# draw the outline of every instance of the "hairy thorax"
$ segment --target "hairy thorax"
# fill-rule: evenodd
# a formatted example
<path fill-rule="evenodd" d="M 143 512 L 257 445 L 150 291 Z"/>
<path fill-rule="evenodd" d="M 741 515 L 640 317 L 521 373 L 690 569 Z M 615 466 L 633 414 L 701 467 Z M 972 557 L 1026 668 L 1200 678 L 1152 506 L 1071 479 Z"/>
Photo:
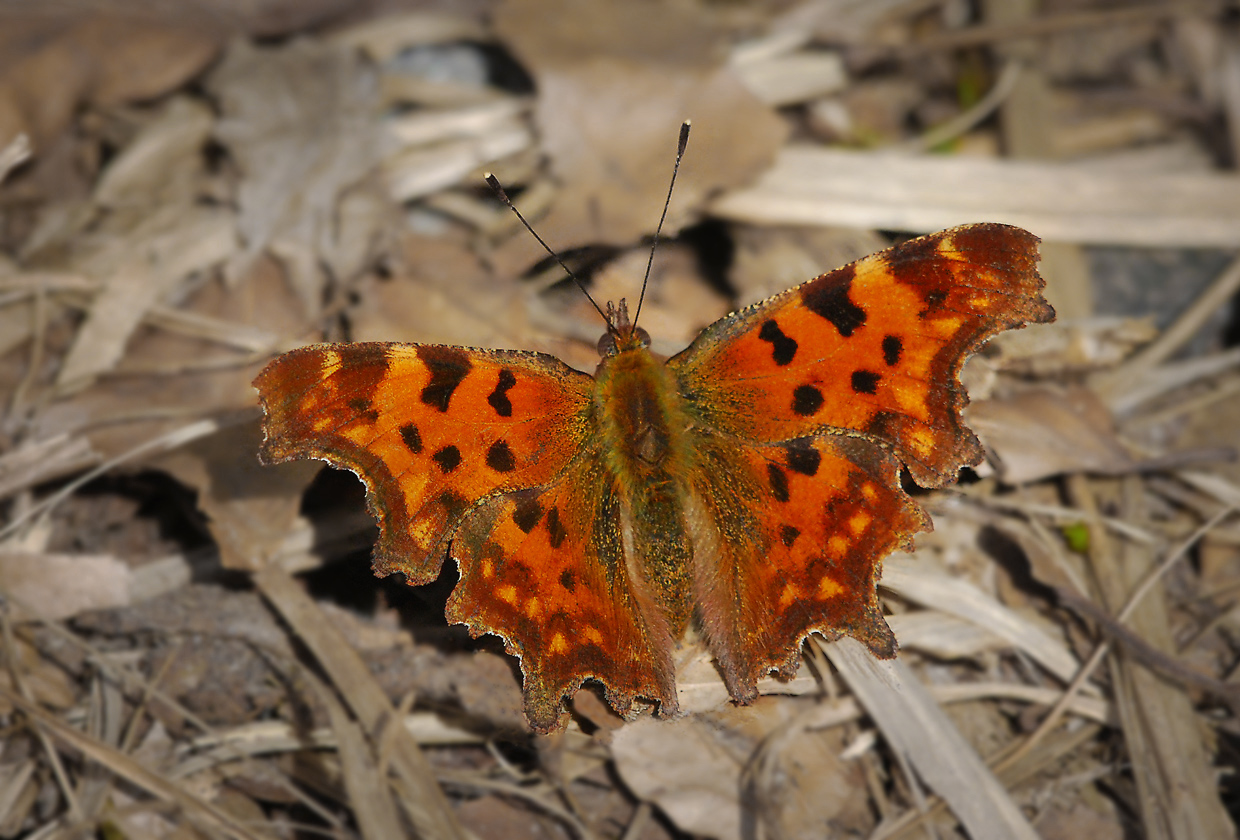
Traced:
<path fill-rule="evenodd" d="M 604 358 L 597 371 L 596 400 L 605 451 L 611 454 L 611 469 L 620 483 L 655 478 L 661 473 L 683 473 L 683 465 L 676 462 L 683 457 L 683 439 L 686 423 L 670 373 L 664 364 L 645 348 L 635 348 Z"/>

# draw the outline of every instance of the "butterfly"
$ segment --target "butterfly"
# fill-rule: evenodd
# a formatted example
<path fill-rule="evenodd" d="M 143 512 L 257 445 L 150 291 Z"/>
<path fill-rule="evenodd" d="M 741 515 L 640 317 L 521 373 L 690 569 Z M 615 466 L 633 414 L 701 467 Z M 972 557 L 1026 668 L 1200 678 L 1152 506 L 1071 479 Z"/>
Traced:
<path fill-rule="evenodd" d="M 901 487 L 901 467 L 922 487 L 943 487 L 984 454 L 960 416 L 967 398 L 957 376 L 965 359 L 999 331 L 1054 320 L 1036 269 L 1038 237 L 1002 224 L 973 224 L 906 241 L 733 313 L 706 327 L 686 350 L 665 361 L 651 352 L 649 335 L 630 320 L 625 302 L 609 306 L 593 377 L 543 353 L 401 343 L 320 344 L 294 350 L 272 361 L 254 381 L 265 413 L 264 463 L 317 458 L 360 475 L 380 530 L 373 561 L 377 575 L 401 571 L 412 585 L 435 580 L 447 555 L 457 563 L 461 579 L 447 602 L 447 620 L 502 637 L 522 665 L 525 712 L 532 729 L 545 734 L 564 723 L 566 698 L 588 679 L 601 683 L 610 706 L 627 716 L 639 698 L 657 702 L 664 717 L 678 712 L 673 652 L 691 624 L 703 637 L 735 702 L 752 702 L 760 677 L 794 675 L 806 636 L 855 637 L 880 659 L 894 656 L 898 645 L 880 610 L 876 588 L 883 558 L 932 526 L 926 513 Z"/>

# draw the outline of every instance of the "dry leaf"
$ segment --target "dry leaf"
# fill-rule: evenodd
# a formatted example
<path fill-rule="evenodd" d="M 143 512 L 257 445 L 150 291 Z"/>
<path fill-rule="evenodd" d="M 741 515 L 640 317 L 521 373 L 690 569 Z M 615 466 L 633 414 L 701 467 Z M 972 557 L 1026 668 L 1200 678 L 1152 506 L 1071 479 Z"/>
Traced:
<path fill-rule="evenodd" d="M 375 77 L 350 49 L 333 44 L 300 40 L 280 48 L 259 49 L 242 42 L 235 43 L 209 80 L 209 89 L 219 99 L 222 115 L 215 134 L 241 167 L 242 177 L 237 196 L 240 213 L 237 224 L 245 248 L 230 270 L 235 276 L 267 250 L 282 260 L 305 311 L 313 316 L 322 306 L 327 279 L 319 266 L 325 262 L 334 277 L 352 278 L 362 267 L 367 251 L 358 252 L 355 245 L 368 243 L 381 233 L 385 214 L 372 211 L 361 215 L 363 223 L 346 232 L 339 225 L 342 203 L 351 189 L 365 194 L 376 186 L 363 183 L 377 163 Z M 377 196 L 362 205 L 384 204 Z"/>
<path fill-rule="evenodd" d="M 110 555 L 75 555 L 2 551 L 0 555 L 0 590 L 14 597 L 14 611 L 20 620 L 43 618 L 54 620 L 66 619 L 87 611 L 127 606 L 130 602 L 129 588 L 131 571 L 125 563 Z M 38 611 L 37 615 L 25 614 L 22 604 Z"/>
<path fill-rule="evenodd" d="M 967 408 L 967 420 L 991 453 L 999 475 L 1006 483 L 1021 484 L 1063 473 L 1093 473 L 1114 474 L 1135 469 L 1135 462 L 1116 438 L 1110 412 L 1092 392 L 1080 387 L 1063 391 L 1040 389 L 1026 391 L 1007 398 L 978 401 Z"/>
<path fill-rule="evenodd" d="M 544 237 L 561 249 L 587 243 L 626 244 L 654 228 L 666 192 L 679 123 L 692 117 L 693 133 L 669 214 L 668 228 L 675 231 L 705 197 L 719 190 L 748 182 L 768 165 L 787 132 L 782 120 L 748 91 L 725 62 L 725 31 L 702 26 L 701 17 L 673 5 L 644 3 L 595 4 L 587 16 L 566 0 L 515 0 L 500 7 L 494 27 L 534 77 L 540 94 L 534 115 L 542 141 L 562 190 L 549 215 L 538 223 Z M 537 252 L 524 237 L 517 238 L 511 265 L 526 265 Z"/>
<path fill-rule="evenodd" d="M 858 771 L 837 758 L 842 746 L 828 732 L 806 733 L 798 724 L 802 712 L 813 707 L 779 698 L 762 698 L 750 707 L 733 707 L 714 715 L 662 722 L 647 718 L 629 724 L 614 733 L 612 749 L 617 768 L 634 794 L 657 805 L 681 829 L 692 834 L 724 840 L 749 836 L 743 824 L 746 819 L 760 819 L 773 836 L 800 837 L 826 836 L 842 825 L 863 833 L 870 829 L 868 814 L 855 806 L 863 784 Z M 753 763 L 756 749 L 762 761 Z M 748 806 L 742 817 L 742 797 Z"/>
<path fill-rule="evenodd" d="M 21 4 L 11 4 L 7 10 L 0 9 L 0 55 L 5 56 L 0 72 L 0 138 L 6 139 L 23 132 L 29 135 L 37 155 L 47 148 L 68 126 L 77 111 L 87 105 L 104 106 L 155 98 L 183 84 L 214 59 L 224 36 L 223 30 L 199 19 L 192 26 L 172 19 L 161 20 L 127 15 L 110 16 L 104 7 L 92 4 L 91 9 L 70 10 L 63 14 L 22 13 Z"/>

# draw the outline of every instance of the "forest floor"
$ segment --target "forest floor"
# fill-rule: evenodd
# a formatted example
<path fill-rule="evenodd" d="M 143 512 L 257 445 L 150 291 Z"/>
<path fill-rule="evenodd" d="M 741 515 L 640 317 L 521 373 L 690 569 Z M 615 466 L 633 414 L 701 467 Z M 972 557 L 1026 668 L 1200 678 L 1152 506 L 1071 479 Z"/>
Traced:
<path fill-rule="evenodd" d="M 743 3 L 399 0 L 100 4 L 0 5 L 0 838 L 624 838 L 1220 838 L 1236 836 L 1240 635 L 1240 175 L 1240 43 L 1236 2 L 832 0 Z M 940 490 L 902 481 L 935 526 L 883 563 L 878 595 L 901 652 L 880 662 L 851 640 L 806 639 L 796 677 L 761 681 L 757 703 L 736 705 L 695 633 L 673 652 L 681 713 L 668 719 L 641 702 L 622 718 L 593 680 L 569 698 L 565 727 L 534 735 L 523 713 L 521 666 L 494 634 L 475 639 L 443 614 L 458 577 L 454 562 L 424 587 L 369 572 L 377 528 L 355 475 L 308 460 L 266 467 L 255 377 L 275 356 L 311 342 L 386 341 L 541 351 L 589 373 L 598 365 L 599 314 L 482 180 L 493 171 L 521 211 L 601 302 L 638 298 L 685 118 L 693 125 L 640 312 L 656 353 L 671 357 L 725 314 L 916 235 L 977 221 L 1020 225 L 1042 238 L 1040 270 L 1058 320 L 998 335 L 961 372 L 986 459 Z M 470 424 L 447 415 L 433 431 L 466 435 Z M 940 370 L 929 386 L 946 399 L 954 383 Z"/>

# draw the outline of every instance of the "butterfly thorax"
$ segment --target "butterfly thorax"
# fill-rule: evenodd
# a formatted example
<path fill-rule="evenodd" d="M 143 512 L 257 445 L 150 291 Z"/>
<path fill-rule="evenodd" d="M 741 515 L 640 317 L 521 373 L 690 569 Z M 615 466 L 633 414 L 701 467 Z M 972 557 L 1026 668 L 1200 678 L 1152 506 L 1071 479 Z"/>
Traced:
<path fill-rule="evenodd" d="M 691 612 L 689 573 L 692 547 L 685 528 L 683 512 L 684 479 L 689 470 L 686 435 L 689 425 L 671 371 L 646 347 L 647 340 L 628 334 L 615 335 L 617 349 L 603 358 L 595 374 L 594 409 L 604 461 L 619 498 L 629 556 L 653 593 L 673 635 L 678 635 L 687 623 Z"/>

